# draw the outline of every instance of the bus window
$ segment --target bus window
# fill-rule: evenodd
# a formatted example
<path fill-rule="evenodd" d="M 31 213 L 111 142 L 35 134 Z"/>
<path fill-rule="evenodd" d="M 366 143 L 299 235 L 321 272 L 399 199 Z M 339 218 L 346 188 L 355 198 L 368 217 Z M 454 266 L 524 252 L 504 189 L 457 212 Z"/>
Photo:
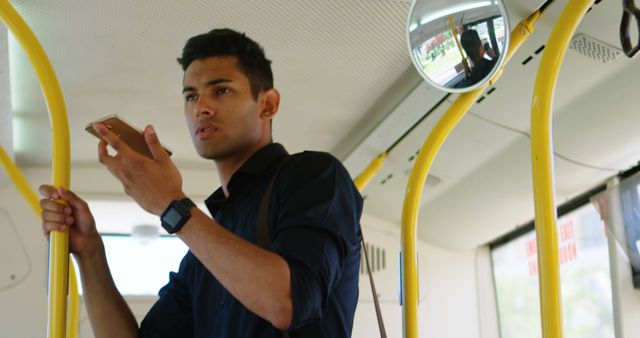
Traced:
<path fill-rule="evenodd" d="M 558 236 L 563 312 L 564 338 L 599 338 L 614 337 L 614 331 L 611 286 L 607 242 L 605 235 L 605 227 L 593 205 L 589 203 L 573 211 L 558 219 Z M 541 337 L 537 253 L 535 232 L 532 230 L 505 244 L 492 248 L 492 259 L 501 334 L 502 338 L 536 338 Z"/>

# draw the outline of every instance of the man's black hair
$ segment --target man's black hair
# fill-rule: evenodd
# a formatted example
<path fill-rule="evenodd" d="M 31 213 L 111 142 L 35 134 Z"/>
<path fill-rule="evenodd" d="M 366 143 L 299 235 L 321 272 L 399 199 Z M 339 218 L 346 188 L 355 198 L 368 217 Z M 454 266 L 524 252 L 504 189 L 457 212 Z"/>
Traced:
<path fill-rule="evenodd" d="M 481 40 L 477 31 L 472 29 L 468 29 L 463 32 L 460 38 L 460 42 L 466 53 L 469 58 L 474 62 L 476 62 L 483 57 L 479 52 L 479 50 L 482 44 Z"/>
<path fill-rule="evenodd" d="M 207 33 L 191 37 L 186 43 L 183 49 L 181 57 L 177 59 L 184 72 L 193 61 L 218 56 L 235 56 L 238 61 L 238 66 L 243 73 L 249 80 L 253 98 L 257 99 L 259 92 L 273 88 L 273 77 L 270 64 L 272 62 L 266 58 L 262 47 L 242 33 L 229 29 L 215 29 Z"/>

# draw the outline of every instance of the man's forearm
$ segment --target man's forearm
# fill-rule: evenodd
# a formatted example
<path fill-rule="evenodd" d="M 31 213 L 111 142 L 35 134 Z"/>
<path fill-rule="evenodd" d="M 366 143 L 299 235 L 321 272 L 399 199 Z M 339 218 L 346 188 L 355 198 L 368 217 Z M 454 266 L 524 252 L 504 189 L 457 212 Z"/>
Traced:
<path fill-rule="evenodd" d="M 132 338 L 137 337 L 138 325 L 131 311 L 116 287 L 111 276 L 107 262 L 103 244 L 101 238 L 92 249 L 80 257 L 76 257 L 79 264 L 83 288 L 83 296 L 91 324 L 96 338 L 111 337 L 115 337 Z"/>

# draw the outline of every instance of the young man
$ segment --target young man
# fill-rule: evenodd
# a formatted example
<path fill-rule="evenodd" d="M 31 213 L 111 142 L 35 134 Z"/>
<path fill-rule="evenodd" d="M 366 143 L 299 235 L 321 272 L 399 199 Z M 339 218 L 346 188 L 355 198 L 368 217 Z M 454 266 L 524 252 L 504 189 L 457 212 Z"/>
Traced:
<path fill-rule="evenodd" d="M 271 122 L 279 107 L 279 93 L 273 88 L 270 61 L 265 58 L 262 48 L 244 35 L 228 29 L 220 29 L 188 39 L 179 62 L 184 69 L 183 88 L 185 117 L 196 149 L 201 157 L 215 161 L 222 186 L 205 201 L 213 219 L 196 208 L 183 191 L 180 174 L 162 147 L 152 126 L 148 126 L 143 133 L 155 159 L 149 159 L 136 153 L 102 125 L 94 126 L 104 140 L 99 143 L 99 160 L 123 185 L 126 192 L 145 210 L 161 217 L 163 226 L 186 243 L 190 250 L 184 258 L 177 273 L 171 273 L 169 283 L 159 291 L 159 299 L 142 322 L 140 328 L 113 283 L 105 258 L 104 247 L 87 204 L 70 191 L 41 186 L 44 233 L 69 227 L 71 249 L 79 263 L 87 308 L 96 337 L 284 337 L 350 337 L 358 293 L 358 276 L 361 238 L 359 222 L 363 202 L 347 172 L 336 159 L 326 153 L 306 152 L 289 156 L 281 145 L 272 143 Z M 258 245 L 257 229 L 261 223 L 267 226 L 267 244 Z M 51 201 L 60 198 L 66 200 L 70 206 L 64 207 Z M 114 157 L 107 153 L 108 144 L 118 153 Z M 271 192 L 266 189 L 277 173 Z M 264 218 L 258 215 L 262 204 L 265 211 Z M 265 208 L 264 196 L 271 198 Z"/>
<path fill-rule="evenodd" d="M 472 61 L 473 65 L 469 79 L 468 78 L 469 84 L 474 84 L 485 78 L 492 70 L 497 60 L 496 56 L 493 50 L 490 48 L 485 49 L 485 48 L 476 30 L 470 29 L 463 32 L 460 38 L 460 42 L 468 57 Z M 490 60 L 485 58 L 485 54 L 491 58 Z"/>

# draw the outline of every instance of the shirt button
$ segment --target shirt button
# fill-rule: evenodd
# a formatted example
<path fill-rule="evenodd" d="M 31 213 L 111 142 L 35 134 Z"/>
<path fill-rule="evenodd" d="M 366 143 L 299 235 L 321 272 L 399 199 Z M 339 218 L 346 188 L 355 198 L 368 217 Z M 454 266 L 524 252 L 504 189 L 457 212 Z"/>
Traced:
<path fill-rule="evenodd" d="M 224 300 L 220 300 L 219 303 L 220 308 L 224 308 L 225 304 Z"/>

